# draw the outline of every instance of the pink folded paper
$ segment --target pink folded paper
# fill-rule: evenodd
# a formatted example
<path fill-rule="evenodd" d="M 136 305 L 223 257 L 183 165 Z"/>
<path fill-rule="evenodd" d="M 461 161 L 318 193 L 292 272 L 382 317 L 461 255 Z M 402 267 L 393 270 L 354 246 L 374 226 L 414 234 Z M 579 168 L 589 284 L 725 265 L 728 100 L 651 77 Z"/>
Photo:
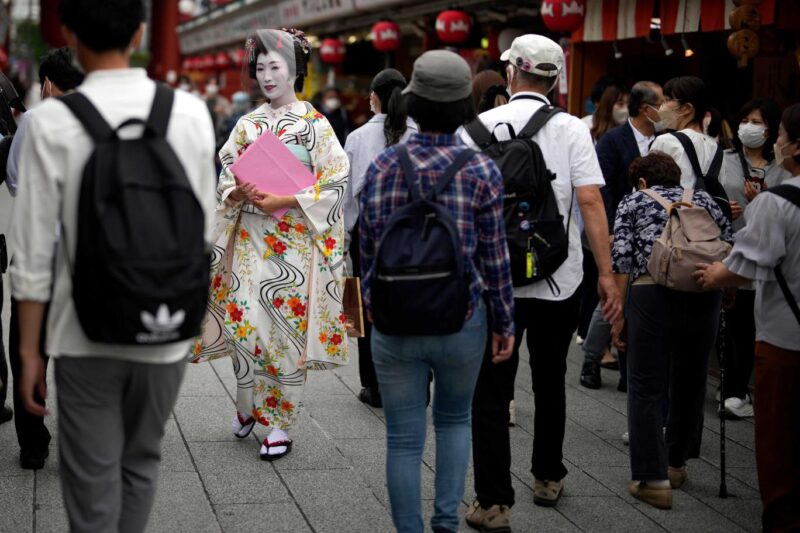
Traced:
<path fill-rule="evenodd" d="M 315 184 L 316 180 L 314 176 L 308 169 L 287 147 L 284 143 L 270 131 L 266 130 L 258 138 L 238 159 L 230 168 L 233 173 L 240 181 L 253 184 L 258 191 L 284 196 L 292 196 L 305 189 Z M 271 213 L 280 220 L 288 209 L 284 208 Z"/>

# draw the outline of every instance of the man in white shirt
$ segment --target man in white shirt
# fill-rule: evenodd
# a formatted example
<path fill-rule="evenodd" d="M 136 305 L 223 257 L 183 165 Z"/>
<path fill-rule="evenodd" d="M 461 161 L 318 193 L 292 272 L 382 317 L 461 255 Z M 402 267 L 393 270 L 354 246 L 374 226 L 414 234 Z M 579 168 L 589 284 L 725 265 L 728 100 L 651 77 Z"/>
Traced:
<path fill-rule="evenodd" d="M 21 376 L 21 370 L 18 302 L 12 296 L 11 303 L 9 341 L 9 356 L 14 383 L 13 394 L 14 409 L 16 413 L 15 426 L 20 452 L 20 468 L 36 470 L 43 468 L 49 453 L 49 445 L 51 437 L 42 417 L 31 414 L 24 409 L 18 387 Z M 84 74 L 75 67 L 72 54 L 67 47 L 50 51 L 42 58 L 39 70 L 39 78 L 42 84 L 41 98 L 44 100 L 71 92 L 83 82 Z M 40 112 L 38 106 L 24 113 L 12 141 L 6 170 L 7 174 L 7 184 L 12 196 L 16 195 L 22 146 L 26 137 L 27 125 L 30 117 Z M 48 363 L 46 352 L 42 353 L 45 370 Z M 57 234 L 58 228 L 54 224 L 53 231 Z M 44 403 L 43 397 L 36 400 Z M 41 341 L 43 347 L 44 336 Z"/>
<path fill-rule="evenodd" d="M 73 300 L 70 266 L 75 264 L 78 200 L 84 168 L 95 146 L 85 129 L 61 100 L 49 99 L 28 119 L 28 129 L 21 150 L 20 178 L 12 242 L 16 257 L 11 269 L 12 291 L 19 304 L 22 377 L 19 388 L 25 408 L 33 414 L 46 415 L 45 408 L 34 400 L 34 392 L 46 396 L 45 374 L 39 344 L 45 304 L 51 302 L 47 326 L 47 353 L 56 359 L 55 372 L 58 393 L 60 472 L 66 509 L 72 531 L 114 531 L 139 532 L 145 529 L 155 495 L 164 425 L 176 400 L 191 340 L 153 346 L 121 346 L 91 342 L 78 321 Z M 88 76 L 79 90 L 113 129 L 132 118 L 145 119 L 151 110 L 156 87 L 143 69 L 129 69 L 129 52 L 139 47 L 144 29 L 145 8 L 141 0 L 62 0 L 59 12 L 66 36 Z M 215 199 L 214 146 L 213 127 L 205 104 L 187 93 L 175 91 L 166 136 L 205 214 L 204 236 L 209 240 Z M 62 241 L 56 253 L 54 226 L 62 222 Z M 138 132 L 124 130 L 123 134 L 135 136 Z"/>
<path fill-rule="evenodd" d="M 535 422 L 532 472 L 535 478 L 534 502 L 551 507 L 557 503 L 563 488 L 563 479 L 567 472 L 562 460 L 566 405 L 564 380 L 568 348 L 577 325 L 579 298 L 576 292 L 582 280 L 582 252 L 577 220 L 570 214 L 575 198 L 586 223 L 586 231 L 596 259 L 599 273 L 598 287 L 606 316 L 617 316 L 620 312 L 620 297 L 612 276 L 607 224 L 600 189 L 604 182 L 588 128 L 577 118 L 565 113 L 558 113 L 532 138 L 540 147 L 548 168 L 556 177 L 552 184 L 560 213 L 568 225 L 569 255 L 565 262 L 553 273 L 551 283 L 543 281 L 514 289 L 517 339 L 512 359 L 500 364 L 485 363 L 481 370 L 473 404 L 473 454 L 477 500 L 467 515 L 468 523 L 475 527 L 489 527 L 500 519 L 510 524 L 509 508 L 514 504 L 514 493 L 510 480 L 509 403 L 513 390 L 523 332 L 528 331 L 527 338 L 535 397 Z M 551 90 L 564 63 L 562 48 L 549 39 L 536 35 L 524 35 L 516 39 L 501 58 L 508 63 L 507 75 L 512 96 L 509 104 L 481 113 L 480 120 L 501 138 L 506 128 L 496 126 L 507 123 L 516 132 L 520 132 L 537 109 L 550 103 L 545 96 Z M 472 149 L 477 146 L 464 130 L 460 136 Z"/>

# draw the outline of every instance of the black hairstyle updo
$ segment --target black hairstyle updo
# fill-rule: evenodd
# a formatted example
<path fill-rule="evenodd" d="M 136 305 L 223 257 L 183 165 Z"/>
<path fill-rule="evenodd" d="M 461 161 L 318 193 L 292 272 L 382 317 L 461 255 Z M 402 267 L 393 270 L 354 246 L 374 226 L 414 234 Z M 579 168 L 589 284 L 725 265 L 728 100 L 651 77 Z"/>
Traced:
<path fill-rule="evenodd" d="M 307 66 L 311 56 L 311 46 L 304 33 L 300 30 L 293 28 L 282 28 L 279 30 L 291 35 L 293 43 L 295 60 L 296 78 L 294 88 L 295 92 L 300 92 L 303 90 L 304 80 L 308 72 Z M 268 54 L 269 50 L 268 46 L 256 33 L 248 38 L 245 48 L 249 50 L 248 59 L 248 74 L 251 79 L 256 79 L 256 74 L 257 58 L 260 53 Z"/>

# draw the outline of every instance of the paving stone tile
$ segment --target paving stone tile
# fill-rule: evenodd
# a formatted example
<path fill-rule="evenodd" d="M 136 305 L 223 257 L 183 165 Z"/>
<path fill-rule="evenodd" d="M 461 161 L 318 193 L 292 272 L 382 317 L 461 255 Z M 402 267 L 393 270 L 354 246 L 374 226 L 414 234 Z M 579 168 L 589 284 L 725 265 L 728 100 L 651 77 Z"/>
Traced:
<path fill-rule="evenodd" d="M 310 414 L 333 439 L 344 438 L 362 438 L 367 435 L 382 435 L 385 430 L 385 425 L 362 404 L 356 398 L 343 396 L 332 396 L 320 402 L 310 400 L 305 404 Z"/>
<path fill-rule="evenodd" d="M 556 510 L 568 520 L 584 531 L 602 532 L 606 531 L 639 533 L 643 531 L 655 531 L 659 529 L 656 522 L 640 512 L 628 502 L 616 496 L 592 497 L 572 497 L 565 495 L 558 503 Z"/>
<path fill-rule="evenodd" d="M 721 533 L 737 533 L 744 530 L 712 508 L 681 490 L 673 490 L 673 506 L 671 510 L 667 511 L 656 509 L 649 505 L 635 500 L 631 496 L 629 501 L 641 512 L 669 531 L 678 532 L 694 532 L 699 531 Z"/>
<path fill-rule="evenodd" d="M 62 533 L 69 530 L 69 525 L 67 516 L 63 505 L 37 505 L 35 513 L 36 519 L 36 533 Z"/>
<path fill-rule="evenodd" d="M 44 469 L 36 472 L 35 501 L 37 508 L 41 506 L 50 507 L 63 505 L 63 498 L 60 477 L 58 471 L 54 469 Z"/>
<path fill-rule="evenodd" d="M 358 532 L 392 531 L 392 526 L 389 511 L 383 506 L 369 489 L 365 488 L 360 477 L 353 470 L 309 471 L 296 470 L 284 472 L 281 474 L 296 501 L 309 503 L 303 506 L 304 513 L 316 532 L 339 532 L 343 531 Z"/>
<path fill-rule="evenodd" d="M 169 533 L 177 531 L 208 532 L 220 532 L 221 529 L 204 491 L 200 478 L 196 472 L 162 472 L 159 481 L 157 496 L 149 521 L 147 531 L 151 533 Z"/>
<path fill-rule="evenodd" d="M 291 532 L 296 533 L 312 532 L 308 524 L 295 503 L 281 503 L 277 504 L 223 504 L 214 506 L 217 517 L 224 531 L 232 532 L 251 531 Z"/>
<path fill-rule="evenodd" d="M 197 465 L 200 476 L 213 504 L 238 504 L 276 503 L 292 501 L 289 494 L 271 464 L 258 458 L 258 442 L 249 438 L 242 442 L 226 443 L 214 443 L 204 442 L 190 443 L 190 450 Z"/>
<path fill-rule="evenodd" d="M 753 461 L 753 466 L 747 467 L 727 467 L 727 473 L 730 477 L 738 480 L 755 490 L 758 490 L 758 477 L 757 470 L 755 466 L 755 461 Z"/>
<path fill-rule="evenodd" d="M 33 498 L 34 482 L 33 475 L 25 476 L 12 476 L 0 477 L 0 524 L 0 531 L 5 531 L 17 533 L 31 532 L 33 527 Z"/>
<path fill-rule="evenodd" d="M 570 420 L 567 420 L 563 451 L 564 457 L 573 464 L 582 467 L 590 465 L 621 466 L 629 464 L 628 454 L 610 445 L 605 441 Z"/>
<path fill-rule="evenodd" d="M 305 388 L 305 396 L 314 398 L 343 395 L 348 396 L 352 396 L 353 392 L 349 389 L 339 376 L 333 372 L 329 371 L 310 371 L 307 375 L 307 380 Z"/>
<path fill-rule="evenodd" d="M 232 433 L 231 426 L 231 421 L 236 412 L 234 404 L 228 399 L 211 399 L 203 397 L 179 397 L 175 407 L 174 412 L 184 438 L 188 442 L 230 442 L 236 440 Z"/>
<path fill-rule="evenodd" d="M 197 364 L 188 364 L 187 369 L 181 389 L 180 394 L 182 397 L 207 396 L 227 396 L 227 392 L 219 378 L 210 364 L 206 363 L 201 363 Z"/>

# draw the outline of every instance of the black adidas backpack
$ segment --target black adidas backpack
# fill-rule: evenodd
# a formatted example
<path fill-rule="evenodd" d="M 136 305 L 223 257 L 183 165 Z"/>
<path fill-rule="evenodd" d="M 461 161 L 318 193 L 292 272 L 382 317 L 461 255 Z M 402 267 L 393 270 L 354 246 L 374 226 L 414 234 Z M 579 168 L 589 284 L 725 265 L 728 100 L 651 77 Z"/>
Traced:
<path fill-rule="evenodd" d="M 547 168 L 540 147 L 531 139 L 552 117 L 561 112 L 560 108 L 548 105 L 539 108 L 521 131 L 517 135 L 509 124 L 502 123 L 508 128 L 511 135 L 511 140 L 498 141 L 493 132 L 489 132 L 481 120 L 477 118 L 465 126 L 466 131 L 483 152 L 494 160 L 501 172 L 504 182 L 504 198 L 503 209 L 509 253 L 513 286 L 522 287 L 544 279 L 550 281 L 551 276 L 568 257 L 569 247 L 568 238 L 551 183 L 557 177 Z M 551 290 L 560 292 L 555 284 L 550 282 Z"/>
<path fill-rule="evenodd" d="M 205 252 L 204 231 L 204 214 L 180 162 L 165 138 L 175 92 L 159 83 L 148 120 L 128 119 L 114 131 L 84 95 L 75 93 L 59 98 L 82 124 L 96 146 L 84 168 L 78 202 L 76 250 L 72 272 L 74 302 L 80 325 L 88 338 L 93 342 L 128 345 L 158 345 L 192 338 L 198 335 L 205 312 L 210 274 L 210 256 Z M 119 130 L 132 125 L 145 126 L 141 138 L 123 139 L 118 136 Z"/>
<path fill-rule="evenodd" d="M 442 193 L 458 171 L 476 153 L 465 148 L 438 179 L 430 199 L 421 196 L 418 180 L 405 146 L 397 144 L 396 149 L 409 191 L 410 202 L 399 208 L 390 216 L 378 246 L 371 290 L 372 296 L 372 313 L 375 326 L 382 334 L 404 336 L 452 334 L 462 330 L 469 304 L 469 281 L 463 258 L 461 241 L 454 218 L 446 207 L 436 202 L 437 196 Z"/>

